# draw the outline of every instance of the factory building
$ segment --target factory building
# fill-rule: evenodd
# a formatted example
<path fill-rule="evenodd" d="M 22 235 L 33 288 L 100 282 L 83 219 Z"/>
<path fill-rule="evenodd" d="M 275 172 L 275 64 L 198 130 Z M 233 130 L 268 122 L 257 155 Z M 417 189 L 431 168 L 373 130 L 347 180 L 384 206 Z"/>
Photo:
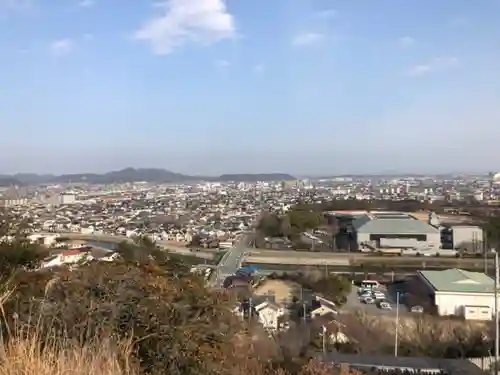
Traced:
<path fill-rule="evenodd" d="M 466 271 L 459 269 L 450 269 L 441 271 L 431 270 L 418 271 L 417 278 L 425 292 L 430 299 L 432 304 L 436 306 L 439 315 L 446 316 L 453 315 L 463 317 L 470 320 L 491 320 L 493 316 L 494 304 L 494 280 L 490 277 L 483 273 Z"/>
<path fill-rule="evenodd" d="M 353 221 L 352 227 L 358 249 L 362 250 L 367 248 L 373 250 L 388 249 L 392 248 L 397 249 L 424 249 L 435 250 L 440 248 L 441 244 L 441 237 L 440 230 L 436 227 L 428 224 L 405 213 L 397 212 L 373 212 L 365 214 Z"/>
<path fill-rule="evenodd" d="M 444 227 L 441 232 L 441 237 L 443 249 L 450 249 L 461 250 L 468 253 L 483 253 L 484 239 L 484 232 L 481 227 L 469 225 L 453 225 L 455 226 Z"/>

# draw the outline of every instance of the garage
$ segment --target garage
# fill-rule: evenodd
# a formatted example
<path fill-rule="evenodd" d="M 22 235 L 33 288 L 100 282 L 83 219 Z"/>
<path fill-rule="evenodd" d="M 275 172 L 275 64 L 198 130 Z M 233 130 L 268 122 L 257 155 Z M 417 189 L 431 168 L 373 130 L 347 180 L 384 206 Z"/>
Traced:
<path fill-rule="evenodd" d="M 493 311 L 491 307 L 487 306 L 464 306 L 464 313 L 463 315 L 466 320 L 490 320 L 493 314 Z"/>
<path fill-rule="evenodd" d="M 490 320 L 493 318 L 494 304 L 494 280 L 490 277 L 483 273 L 477 272 L 473 272 L 455 268 L 441 271 L 429 270 L 418 271 L 417 276 L 423 287 L 427 289 L 433 300 L 439 315 L 446 316 L 452 315 L 459 316 L 472 320 Z"/>

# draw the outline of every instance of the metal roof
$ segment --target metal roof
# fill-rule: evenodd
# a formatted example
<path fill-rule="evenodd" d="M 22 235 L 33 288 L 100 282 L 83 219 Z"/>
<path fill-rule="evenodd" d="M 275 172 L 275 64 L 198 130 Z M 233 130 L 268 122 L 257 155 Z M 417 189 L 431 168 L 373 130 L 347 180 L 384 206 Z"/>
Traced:
<path fill-rule="evenodd" d="M 429 270 L 419 271 L 419 274 L 423 276 L 433 287 L 437 291 L 441 291 L 463 293 L 488 293 L 490 294 L 494 292 L 494 280 L 490 277 L 483 273 L 477 272 L 473 272 L 455 268 L 441 271 Z"/>
<path fill-rule="evenodd" d="M 397 369 L 410 372 L 434 373 L 439 374 L 443 372 L 450 375 L 467 374 L 471 375 L 476 374 L 487 374 L 477 366 L 465 359 L 445 359 L 422 357 L 402 357 L 384 356 L 370 355 L 344 354 L 333 352 L 326 354 L 325 360 L 337 364 L 347 363 L 352 367 L 360 369 L 375 368 L 383 370 L 395 370 Z M 321 360 L 324 356 L 318 356 Z"/>
<path fill-rule="evenodd" d="M 378 218 L 375 216 L 369 215 L 365 215 L 353 221 L 353 226 L 356 232 L 361 233 L 384 234 L 435 234 L 439 233 L 439 229 L 432 226 L 422 221 L 409 217 L 404 217 L 398 218 L 392 217 Z"/>

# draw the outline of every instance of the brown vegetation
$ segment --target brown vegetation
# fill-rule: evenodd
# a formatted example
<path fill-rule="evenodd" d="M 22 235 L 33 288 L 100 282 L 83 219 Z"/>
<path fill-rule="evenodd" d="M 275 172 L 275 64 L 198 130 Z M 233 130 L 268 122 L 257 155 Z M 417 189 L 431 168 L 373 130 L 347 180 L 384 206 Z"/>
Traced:
<path fill-rule="evenodd" d="M 291 360 L 276 340 L 240 322 L 231 312 L 232 302 L 226 294 L 207 291 L 202 279 L 189 274 L 187 267 L 158 253 L 151 247 L 148 251 L 153 258 L 137 253 L 138 249 L 127 248 L 124 254 L 126 261 L 114 263 L 95 263 L 84 265 L 71 271 L 65 268 L 33 271 L 18 268 L 4 287 L 0 303 L 1 309 L 0 375 L 40 374 L 55 375 L 71 373 L 77 375 L 103 373 L 111 375 L 172 374 L 282 374 L 318 374 L 338 373 L 332 368 L 309 361 L 306 357 L 297 357 Z M 5 243 L 4 248 L 17 246 L 17 242 L 9 244 Z"/>
<path fill-rule="evenodd" d="M 136 245 L 120 246 L 124 261 L 113 263 L 92 263 L 73 269 L 31 270 L 41 255 L 35 249 L 21 238 L 0 243 L 0 262 L 9 278 L 0 291 L 0 375 L 60 375 L 64 374 L 153 375 L 175 374 L 218 375 L 317 375 L 338 374 L 340 369 L 308 359 L 318 355 L 318 347 L 310 346 L 318 337 L 306 327 L 299 327 L 285 335 L 270 336 L 257 326 L 239 321 L 231 312 L 234 302 L 228 294 L 207 290 L 202 279 L 190 274 L 187 266 L 161 252 L 151 243 L 143 241 Z M 360 324 L 346 325 L 346 329 L 361 328 L 359 332 L 345 332 L 355 339 L 357 347 L 351 349 L 365 353 L 375 349 L 380 353 L 391 346 L 391 336 L 387 326 L 382 333 L 381 328 L 355 317 Z M 460 341 L 449 350 L 450 341 L 438 345 L 438 334 L 432 331 L 415 342 L 419 345 L 406 341 L 400 343 L 413 349 L 401 352 L 424 353 L 425 345 L 431 346 L 436 354 L 452 356 L 472 352 L 468 348 L 477 337 L 467 337 L 458 330 L 454 338 Z M 331 282 L 322 282 L 320 275 L 311 274 L 299 283 L 324 288 L 325 293 L 334 293 Z M 373 338 L 371 348 L 364 347 L 371 341 L 363 337 L 367 335 Z M 342 282 L 334 287 L 344 291 Z M 25 254 L 21 257 L 12 254 Z"/>
<path fill-rule="evenodd" d="M 461 320 L 438 319 L 432 316 L 427 316 L 401 315 L 399 322 L 399 351 L 402 356 L 421 356 L 439 358 L 460 358 L 488 356 L 488 351 L 492 349 L 492 328 L 490 324 L 482 322 L 465 322 Z M 353 340 L 349 349 L 359 353 L 372 354 L 391 354 L 394 350 L 396 323 L 394 317 L 376 317 L 360 312 L 348 315 L 343 315 L 341 319 L 345 326 L 343 333 Z"/>

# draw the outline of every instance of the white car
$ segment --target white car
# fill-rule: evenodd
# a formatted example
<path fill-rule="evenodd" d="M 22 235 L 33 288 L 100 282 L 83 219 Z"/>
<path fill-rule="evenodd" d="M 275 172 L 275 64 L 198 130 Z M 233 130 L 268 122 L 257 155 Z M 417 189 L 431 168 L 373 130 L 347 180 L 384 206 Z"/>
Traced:
<path fill-rule="evenodd" d="M 369 297 L 365 297 L 362 301 L 366 304 L 374 304 L 375 302 L 375 301 L 372 297 L 368 296 Z"/>
<path fill-rule="evenodd" d="M 382 300 L 386 298 L 385 294 L 381 292 L 377 291 L 375 292 L 373 292 L 373 297 L 378 300 Z"/>
<path fill-rule="evenodd" d="M 423 313 L 424 311 L 423 307 L 421 306 L 415 305 L 417 306 L 413 306 L 410 311 L 413 313 Z"/>
<path fill-rule="evenodd" d="M 391 305 L 387 302 L 381 302 L 379 306 L 381 309 L 386 310 L 392 310 L 392 309 Z"/>
<path fill-rule="evenodd" d="M 358 288 L 357 292 L 358 292 L 359 295 L 369 292 L 370 292 L 370 290 L 365 288 Z"/>

